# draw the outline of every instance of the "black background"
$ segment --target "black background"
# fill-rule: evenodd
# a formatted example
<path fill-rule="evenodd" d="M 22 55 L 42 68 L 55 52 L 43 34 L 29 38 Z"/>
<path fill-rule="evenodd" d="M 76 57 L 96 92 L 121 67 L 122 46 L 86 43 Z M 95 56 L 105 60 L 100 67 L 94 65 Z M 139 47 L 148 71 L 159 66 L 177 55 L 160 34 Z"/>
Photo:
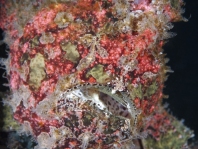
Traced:
<path fill-rule="evenodd" d="M 164 53 L 168 53 L 166 57 L 170 59 L 168 64 L 174 72 L 169 74 L 169 77 L 165 84 L 164 94 L 169 95 L 169 99 L 165 99 L 165 102 L 169 103 L 169 108 L 171 113 L 179 119 L 184 119 L 187 126 L 195 131 L 196 138 L 198 139 L 198 0 L 185 0 L 186 4 L 184 8 L 186 10 L 184 14 L 185 18 L 190 18 L 188 22 L 182 22 L 174 23 L 174 28 L 170 31 L 177 33 L 176 37 L 169 39 L 169 41 L 164 47 Z M 5 44 L 0 46 L 0 57 L 6 57 L 5 49 L 6 45 Z M 2 84 L 7 81 L 1 77 L 0 81 L 0 91 L 5 93 L 6 89 Z M 2 38 L 2 30 L 0 30 L 0 41 Z M 0 68 L 0 77 L 4 71 Z"/>
<path fill-rule="evenodd" d="M 169 98 L 164 101 L 169 103 L 169 108 L 173 115 L 180 119 L 184 119 L 187 126 L 195 131 L 196 138 L 198 139 L 198 0 L 185 0 L 186 4 L 184 8 L 186 10 L 184 14 L 185 18 L 190 18 L 188 22 L 182 22 L 174 23 L 174 27 L 171 31 L 177 33 L 177 36 L 169 40 L 169 41 L 164 47 L 164 52 L 167 53 L 167 56 L 170 60 L 168 64 L 174 72 L 174 73 L 169 74 L 169 77 L 165 84 L 166 86 L 164 90 L 165 94 L 169 95 Z"/>

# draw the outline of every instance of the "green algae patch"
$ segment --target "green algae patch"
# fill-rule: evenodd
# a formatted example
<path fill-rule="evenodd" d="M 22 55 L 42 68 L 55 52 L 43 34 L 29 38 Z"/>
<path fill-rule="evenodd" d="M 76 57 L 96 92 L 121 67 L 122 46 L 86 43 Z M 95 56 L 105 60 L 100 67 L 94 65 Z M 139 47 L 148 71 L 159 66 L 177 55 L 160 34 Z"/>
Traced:
<path fill-rule="evenodd" d="M 97 116 L 90 112 L 85 112 L 82 119 L 83 125 L 88 127 L 90 124 L 91 126 L 91 124 L 93 120 L 93 119 Z"/>
<path fill-rule="evenodd" d="M 144 140 L 143 139 L 144 148 L 147 149 L 152 149 L 150 148 L 157 149 L 180 149 L 187 145 L 188 140 L 194 136 L 193 131 L 186 127 L 182 122 L 177 120 L 178 119 L 171 117 L 173 116 L 169 116 L 171 120 L 171 123 L 173 128 L 167 128 L 167 130 L 162 133 L 164 134 L 161 134 L 158 140 L 154 139 L 153 137 L 149 136 Z"/>
<path fill-rule="evenodd" d="M 77 49 L 77 46 L 73 44 L 70 42 L 68 43 L 62 43 L 61 46 L 62 50 L 66 52 L 65 56 L 64 57 L 74 63 L 77 63 L 79 59 L 80 55 Z"/>
<path fill-rule="evenodd" d="M 173 8 L 177 9 L 181 6 L 180 5 L 178 0 L 171 0 L 170 3 Z"/>
<path fill-rule="evenodd" d="M 130 95 L 132 99 L 135 99 L 137 97 L 141 99 L 143 98 L 142 85 L 140 84 L 136 87 L 135 87 L 132 85 L 128 85 L 127 89 L 128 88 L 129 91 L 130 89 Z"/>
<path fill-rule="evenodd" d="M 38 46 L 40 44 L 39 40 L 39 36 L 35 36 L 31 41 L 30 39 L 30 48 L 34 48 Z"/>
<path fill-rule="evenodd" d="M 2 126 L 1 130 L 6 131 L 8 132 L 12 130 L 12 131 L 14 130 L 18 130 L 20 126 L 19 123 L 16 122 L 13 117 L 13 113 L 11 107 L 9 106 L 4 106 L 2 112 L 3 110 L 3 128 Z"/>
<path fill-rule="evenodd" d="M 98 83 L 104 83 L 108 81 L 109 81 L 110 78 L 109 77 L 107 73 L 103 71 L 105 70 L 103 68 L 104 66 L 99 64 L 97 65 L 90 70 L 86 75 L 86 77 L 89 77 L 90 75 L 94 77 Z"/>
<path fill-rule="evenodd" d="M 46 76 L 45 69 L 45 63 L 44 58 L 42 54 L 38 53 L 35 57 L 31 59 L 30 64 L 30 71 L 29 80 L 30 86 L 31 86 L 37 89 L 40 87 L 41 82 L 45 77 Z"/>
<path fill-rule="evenodd" d="M 156 81 L 152 83 L 147 89 L 144 95 L 145 96 L 150 97 L 152 95 L 157 91 L 158 87 Z"/>
<path fill-rule="evenodd" d="M 54 21 L 58 26 L 60 28 L 64 28 L 68 26 L 71 22 L 73 22 L 74 19 L 71 14 L 70 14 L 66 12 L 61 12 L 57 13 L 57 14 L 54 20 Z"/>
<path fill-rule="evenodd" d="M 25 64 L 23 63 L 29 59 L 29 57 L 28 53 L 24 53 L 21 58 L 20 61 L 21 66 L 23 64 Z"/>

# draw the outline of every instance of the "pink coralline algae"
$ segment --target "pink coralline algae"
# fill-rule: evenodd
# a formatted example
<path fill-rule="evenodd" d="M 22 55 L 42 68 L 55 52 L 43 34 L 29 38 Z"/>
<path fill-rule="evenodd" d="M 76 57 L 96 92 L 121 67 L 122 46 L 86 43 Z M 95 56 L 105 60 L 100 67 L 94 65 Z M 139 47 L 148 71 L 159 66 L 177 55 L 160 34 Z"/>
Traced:
<path fill-rule="evenodd" d="M 0 27 L 5 30 L 5 40 L 10 47 L 9 58 L 2 61 L 6 68 L 11 94 L 4 102 L 12 107 L 14 119 L 21 124 L 21 133 L 29 134 L 33 136 L 38 144 L 33 148 L 38 149 L 52 149 L 57 148 L 71 149 L 102 148 L 100 149 L 119 148 L 127 149 L 134 148 L 141 148 L 140 141 L 145 139 L 148 135 L 159 141 L 162 127 L 166 133 L 171 129 L 175 129 L 167 113 L 160 108 L 160 104 L 164 96 L 162 92 L 166 78 L 166 73 L 172 70 L 164 64 L 168 61 L 164 56 L 162 48 L 165 42 L 163 41 L 175 35 L 167 31 L 173 27 L 171 22 L 186 20 L 181 16 L 183 4 L 181 0 L 74 0 L 0 0 L 1 6 L 0 23 Z"/>

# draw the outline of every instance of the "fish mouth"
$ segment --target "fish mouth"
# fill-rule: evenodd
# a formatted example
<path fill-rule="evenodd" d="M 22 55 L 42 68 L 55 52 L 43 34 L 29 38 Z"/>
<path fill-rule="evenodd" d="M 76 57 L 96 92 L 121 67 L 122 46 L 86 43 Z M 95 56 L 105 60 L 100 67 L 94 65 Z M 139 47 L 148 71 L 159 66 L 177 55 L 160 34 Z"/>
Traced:
<path fill-rule="evenodd" d="M 128 92 L 121 92 L 117 91 L 112 93 L 113 87 L 110 85 L 95 84 L 85 83 L 87 84 L 83 84 L 75 86 L 69 89 L 61 95 L 62 99 L 61 100 L 62 105 L 60 103 L 59 107 L 62 106 L 64 102 L 66 105 L 66 109 L 79 110 L 85 103 L 89 103 L 92 107 L 96 108 L 107 115 L 113 115 L 127 119 L 128 119 L 132 118 L 130 114 L 130 112 L 127 107 L 127 101 L 128 103 L 130 97 L 129 96 Z M 78 100 L 78 104 L 72 105 L 72 101 L 75 102 L 73 101 Z"/>
<path fill-rule="evenodd" d="M 72 131 L 78 129 L 76 128 L 86 129 L 86 131 L 90 131 L 91 133 L 100 137 L 104 137 L 103 141 L 104 145 L 110 146 L 116 140 L 108 142 L 112 135 L 121 141 L 128 140 L 133 140 L 135 129 L 136 128 L 133 123 L 135 120 L 131 114 L 131 110 L 128 106 L 129 104 L 127 100 L 130 98 L 128 92 L 123 92 L 117 91 L 112 93 L 113 87 L 110 85 L 94 84 L 86 83 L 84 84 L 77 85 L 68 89 L 64 92 L 60 94 L 59 99 L 57 105 L 57 113 L 61 113 L 61 112 L 65 111 L 66 115 L 60 118 L 65 122 L 65 126 L 70 128 Z M 115 134 L 119 132 L 119 136 Z M 75 136 L 78 136 L 77 132 Z"/>

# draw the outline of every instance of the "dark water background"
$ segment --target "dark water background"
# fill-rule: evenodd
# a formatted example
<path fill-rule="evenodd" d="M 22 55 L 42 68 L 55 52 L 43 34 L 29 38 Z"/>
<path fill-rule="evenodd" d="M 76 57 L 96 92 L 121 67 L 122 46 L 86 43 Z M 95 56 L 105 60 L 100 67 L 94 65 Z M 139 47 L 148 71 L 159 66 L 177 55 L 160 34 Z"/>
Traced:
<path fill-rule="evenodd" d="M 185 125 L 194 130 L 196 139 L 198 139 L 198 0 L 185 0 L 186 4 L 185 9 L 186 10 L 184 15 L 186 18 L 190 18 L 188 22 L 182 22 L 174 23 L 174 28 L 170 31 L 177 33 L 177 36 L 173 38 L 168 40 L 168 43 L 164 47 L 164 52 L 167 53 L 167 56 L 170 60 L 168 64 L 174 72 L 169 74 L 169 77 L 165 84 L 166 86 L 164 90 L 165 95 L 166 93 L 170 97 L 164 101 L 169 103 L 169 108 L 171 113 L 179 119 L 185 119 Z M 5 86 L 1 85 L 7 81 L 1 77 L 4 72 L 1 68 L 0 70 L 0 91 L 4 92 L 9 88 L 3 87 Z M 5 50 L 5 44 L 0 46 L 0 57 L 7 57 Z M 3 38 L 1 34 L 3 30 L 0 30 L 0 40 Z M 0 136 L 3 135 L 7 135 L 0 132 Z M 2 106 L 0 102 L 0 110 Z M 0 122 L 0 128 L 2 125 Z M 1 111 L 0 114 L 1 117 Z"/>
<path fill-rule="evenodd" d="M 185 0 L 186 3 L 184 16 L 187 18 L 190 18 L 188 22 L 182 22 L 174 23 L 174 27 L 171 31 L 177 33 L 177 36 L 169 40 L 169 41 L 164 47 L 164 52 L 167 53 L 167 56 L 170 60 L 168 64 L 174 72 L 174 73 L 169 74 L 169 77 L 165 84 L 167 86 L 164 90 L 165 95 L 166 93 L 170 97 L 165 101 L 169 103 L 169 107 L 171 112 L 179 119 L 184 119 L 186 125 L 195 131 L 196 138 L 198 139 L 198 0 Z"/>

